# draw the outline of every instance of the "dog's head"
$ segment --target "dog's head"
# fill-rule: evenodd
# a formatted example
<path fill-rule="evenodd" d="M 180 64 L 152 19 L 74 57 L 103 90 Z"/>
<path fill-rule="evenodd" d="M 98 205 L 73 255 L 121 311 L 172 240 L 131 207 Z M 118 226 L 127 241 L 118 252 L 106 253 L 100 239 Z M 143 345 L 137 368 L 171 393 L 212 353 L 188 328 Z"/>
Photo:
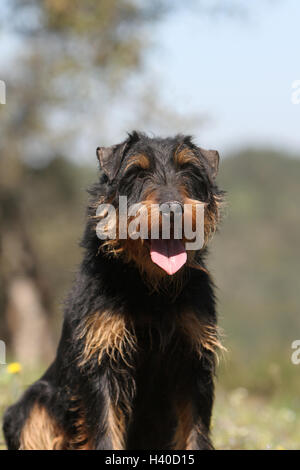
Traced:
<path fill-rule="evenodd" d="M 151 279 L 157 280 L 183 271 L 186 266 L 195 267 L 197 255 L 203 248 L 216 228 L 219 217 L 219 206 L 222 194 L 218 189 L 215 182 L 219 161 L 218 151 L 206 150 L 196 146 L 188 136 L 179 135 L 173 138 L 151 138 L 141 133 L 133 132 L 125 142 L 108 148 L 98 147 L 97 154 L 101 171 L 101 185 L 104 189 L 104 194 L 97 201 L 97 231 L 103 251 L 122 257 L 125 262 L 135 262 L 139 269 Z"/>

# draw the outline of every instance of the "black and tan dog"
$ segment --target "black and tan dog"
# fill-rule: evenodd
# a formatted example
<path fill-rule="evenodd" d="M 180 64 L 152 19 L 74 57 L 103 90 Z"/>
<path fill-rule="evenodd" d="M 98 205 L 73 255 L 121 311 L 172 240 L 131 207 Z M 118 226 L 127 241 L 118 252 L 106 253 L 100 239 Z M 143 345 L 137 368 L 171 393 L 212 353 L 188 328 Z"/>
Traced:
<path fill-rule="evenodd" d="M 97 153 L 101 169 L 98 183 L 92 188 L 86 228 L 82 243 L 84 258 L 72 290 L 66 302 L 64 324 L 56 359 L 42 378 L 32 385 L 18 402 L 6 411 L 4 421 L 4 433 L 8 449 L 212 449 L 209 433 L 214 391 L 213 383 L 216 351 L 220 346 L 217 331 L 213 285 L 204 263 L 205 246 L 211 234 L 216 228 L 222 195 L 215 183 L 219 157 L 217 151 L 206 151 L 194 145 L 189 137 L 179 135 L 174 138 L 150 138 L 134 131 L 124 143 L 108 148 L 98 148 Z M 136 238 L 100 240 L 96 232 L 97 220 L 96 209 L 102 202 L 108 202 L 117 208 L 119 196 L 127 196 L 128 205 L 141 202 L 146 208 L 153 204 L 189 204 L 194 208 L 199 204 L 205 204 L 204 223 L 205 244 L 200 250 L 185 251 L 184 239 L 154 240 Z M 193 210 L 181 216 L 193 219 Z"/>

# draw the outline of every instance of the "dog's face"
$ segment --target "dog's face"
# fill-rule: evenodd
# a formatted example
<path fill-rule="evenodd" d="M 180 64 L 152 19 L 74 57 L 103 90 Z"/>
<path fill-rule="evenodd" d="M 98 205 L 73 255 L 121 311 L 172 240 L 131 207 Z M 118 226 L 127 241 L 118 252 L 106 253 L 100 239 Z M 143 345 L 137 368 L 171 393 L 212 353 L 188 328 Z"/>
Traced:
<path fill-rule="evenodd" d="M 189 137 L 180 136 L 165 139 L 151 138 L 134 132 L 124 143 L 108 148 L 97 148 L 97 154 L 102 172 L 102 182 L 105 186 L 106 194 L 103 202 L 108 202 L 117 209 L 116 221 L 108 221 L 107 225 L 116 224 L 116 237 L 102 243 L 105 250 L 123 256 L 125 261 L 134 261 L 143 272 L 153 279 L 174 274 L 185 266 L 192 266 L 195 260 L 195 255 L 199 248 L 186 250 L 186 243 L 196 237 L 198 231 L 203 229 L 205 243 L 215 230 L 218 217 L 218 208 L 221 194 L 218 190 L 215 183 L 219 160 L 218 152 L 204 150 L 194 145 Z M 135 232 L 139 232 L 139 236 L 120 237 L 120 215 L 119 206 L 120 196 L 125 197 L 128 211 L 127 223 L 128 233 L 135 227 Z M 203 209 L 203 226 L 197 226 L 197 207 Z M 189 238 L 182 228 L 190 223 L 192 234 Z M 129 209 L 138 203 L 141 207 L 136 214 Z M 164 234 L 164 223 L 167 219 L 170 227 Z M 181 221 L 181 232 L 177 229 Z"/>

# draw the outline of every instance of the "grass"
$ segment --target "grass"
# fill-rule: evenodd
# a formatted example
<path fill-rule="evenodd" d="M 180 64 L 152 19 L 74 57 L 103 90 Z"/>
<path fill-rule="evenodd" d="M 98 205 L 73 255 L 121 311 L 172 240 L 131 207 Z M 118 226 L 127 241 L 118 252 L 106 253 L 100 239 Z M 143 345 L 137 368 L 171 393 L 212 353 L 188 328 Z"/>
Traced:
<path fill-rule="evenodd" d="M 297 402 L 280 395 L 276 394 L 268 398 L 264 395 L 251 392 L 245 388 L 236 388 L 229 390 L 220 387 L 217 389 L 212 426 L 213 443 L 217 449 L 272 449 L 279 450 L 300 448 L 300 404 L 297 408 Z M 6 366 L 0 366 L 0 417 L 8 405 L 15 401 L 24 389 L 40 375 L 40 371 L 22 372 L 13 373 L 14 367 L 10 373 Z M 0 432 L 0 449 L 5 449 L 2 432 Z"/>
<path fill-rule="evenodd" d="M 212 427 L 213 440 L 214 444 L 217 449 L 240 449 L 265 450 L 270 449 L 274 450 L 295 449 L 300 449 L 300 429 L 299 425 L 300 411 L 292 408 L 288 405 L 283 397 L 267 398 L 251 393 L 246 388 L 238 388 L 230 391 L 218 390 L 216 397 Z"/>

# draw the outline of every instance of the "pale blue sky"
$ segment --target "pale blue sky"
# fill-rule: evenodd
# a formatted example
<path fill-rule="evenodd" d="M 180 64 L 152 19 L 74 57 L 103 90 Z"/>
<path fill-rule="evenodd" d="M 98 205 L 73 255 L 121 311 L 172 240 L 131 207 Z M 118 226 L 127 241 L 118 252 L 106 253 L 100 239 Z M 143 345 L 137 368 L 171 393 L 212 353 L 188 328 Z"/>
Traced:
<path fill-rule="evenodd" d="M 192 131 L 198 142 L 205 147 L 220 149 L 223 154 L 244 146 L 253 145 L 267 145 L 300 153 L 300 105 L 291 104 L 292 82 L 300 78 L 300 0 L 222 0 L 222 4 L 236 4 L 247 7 L 248 13 L 245 17 L 221 15 L 217 17 L 203 14 L 198 8 L 182 8 L 167 16 L 162 22 L 150 29 L 155 41 L 155 46 L 148 56 L 148 77 L 153 74 L 160 84 L 163 100 L 185 114 L 196 112 L 210 117 L 205 125 Z M 80 120 L 84 143 L 81 154 L 90 154 L 88 138 L 94 146 L 93 137 L 95 132 L 86 116 L 80 115 Z M 2 65 L 7 64 L 13 48 L 13 38 L 2 37 L 0 44 L 0 80 Z M 127 121 L 123 122 L 121 110 L 116 120 L 121 124 L 114 126 L 116 132 L 107 139 L 114 140 L 124 136 Z M 139 87 L 144 87 L 143 77 L 140 77 Z M 87 111 L 91 117 L 91 109 Z"/>
<path fill-rule="evenodd" d="M 151 57 L 151 66 L 161 78 L 167 100 L 181 109 L 188 109 L 209 115 L 211 119 L 198 133 L 203 146 L 220 148 L 227 151 L 245 145 L 264 144 L 300 151 L 300 107 L 291 103 L 291 85 L 293 81 L 300 78 L 300 0 L 273 1 L 251 0 L 251 2 L 240 1 L 239 4 L 252 4 L 247 18 L 213 18 L 200 15 L 196 10 L 173 15 L 157 29 L 161 46 Z"/>

